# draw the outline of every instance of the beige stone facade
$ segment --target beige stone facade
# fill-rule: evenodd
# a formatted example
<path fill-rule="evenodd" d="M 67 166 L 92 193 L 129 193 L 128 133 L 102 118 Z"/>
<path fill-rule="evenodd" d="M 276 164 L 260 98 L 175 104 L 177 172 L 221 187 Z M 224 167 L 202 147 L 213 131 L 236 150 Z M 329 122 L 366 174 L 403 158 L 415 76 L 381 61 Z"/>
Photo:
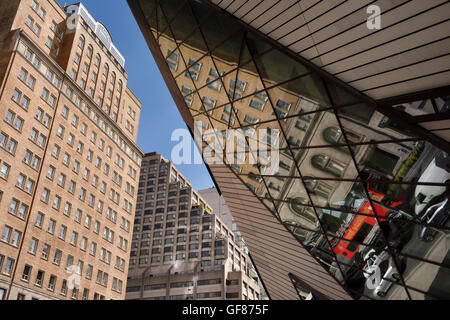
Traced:
<path fill-rule="evenodd" d="M 143 158 L 139 185 L 131 251 L 129 278 L 126 299 L 158 299 L 165 300 L 188 299 L 243 299 L 256 300 L 260 299 L 260 290 L 249 257 L 235 240 L 233 232 L 212 210 L 208 203 L 194 190 L 189 182 L 175 167 L 172 163 L 156 153 L 149 153 Z"/>
<path fill-rule="evenodd" d="M 80 4 L 76 6 L 78 11 L 69 18 L 76 18 L 76 28 L 68 26 L 69 15 L 53 0 L 4 1 L 0 6 L 2 26 L 0 34 L 1 69 L 0 114 L 0 233 L 0 299 L 124 299 L 125 293 L 134 211 L 137 193 L 137 175 L 143 153 L 136 144 L 141 104 L 126 85 L 127 77 L 122 61 L 118 61 L 98 35 L 99 24 L 88 24 L 81 13 L 85 8 Z"/>
<path fill-rule="evenodd" d="M 357 106 L 344 107 L 339 110 L 350 142 L 363 144 L 352 147 L 359 168 L 354 165 L 350 152 L 345 147 L 327 148 L 345 142 L 335 114 L 329 110 L 329 101 L 321 96 L 319 90 L 308 92 L 315 100 L 299 94 L 296 90 L 307 85 L 308 80 L 295 79 L 282 86 L 276 86 L 276 81 L 265 79 L 264 87 L 251 60 L 246 59 L 245 49 L 239 69 L 236 61 L 228 61 L 220 56 L 211 56 L 204 51 L 190 45 L 188 40 L 179 44 L 162 32 L 158 37 L 158 42 L 167 64 L 182 94 L 195 122 L 200 121 L 204 130 L 215 129 L 216 133 L 206 133 L 204 138 L 210 146 L 229 157 L 230 166 L 245 184 L 260 197 L 269 208 L 277 207 L 281 219 L 300 239 L 305 240 L 318 225 L 318 221 L 290 153 L 289 148 L 294 150 L 299 169 L 306 173 L 311 182 L 307 186 L 314 202 L 324 207 L 338 205 L 350 192 L 354 185 L 353 181 L 343 182 L 337 179 L 344 176 L 356 180 L 359 170 L 363 170 L 375 153 L 389 159 L 391 165 L 384 174 L 392 176 L 407 158 L 414 145 L 415 141 L 405 141 L 400 148 L 398 143 L 386 143 L 375 146 L 366 144 L 370 141 L 381 141 L 387 139 L 406 139 L 407 135 L 391 128 L 375 129 L 383 118 L 383 114 Z M 233 141 L 217 134 L 230 129 L 240 129 L 243 134 Z M 267 160 L 256 151 L 261 141 L 267 141 Z M 271 173 L 267 170 L 277 161 L 280 169 Z M 297 65 L 298 70 L 291 77 L 307 73 Z M 261 173 L 253 162 L 260 162 Z M 271 148 L 278 158 L 271 158 Z M 233 148 L 228 149 L 229 144 L 234 144 Z M 301 224 L 305 229 L 295 227 Z M 285 139 L 283 131 L 288 133 Z M 304 148 L 312 145 L 316 148 Z M 264 183 L 260 174 L 264 175 Z M 283 120 L 277 121 L 277 116 Z"/>

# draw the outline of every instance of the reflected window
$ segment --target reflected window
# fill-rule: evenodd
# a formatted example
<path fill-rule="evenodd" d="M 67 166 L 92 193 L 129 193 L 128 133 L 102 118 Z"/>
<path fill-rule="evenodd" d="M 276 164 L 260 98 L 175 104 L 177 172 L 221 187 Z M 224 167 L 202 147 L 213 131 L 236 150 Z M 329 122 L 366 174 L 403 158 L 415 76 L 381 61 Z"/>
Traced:
<path fill-rule="evenodd" d="M 249 104 L 249 106 L 250 106 L 258 110 L 262 111 L 264 108 L 264 104 L 262 102 L 255 100 L 251 100 Z"/>
<path fill-rule="evenodd" d="M 198 62 L 194 62 L 196 61 L 192 59 L 189 59 L 189 64 L 191 69 L 192 68 L 196 70 L 196 71 L 200 71 L 202 64 Z"/>
<path fill-rule="evenodd" d="M 331 144 L 344 143 L 341 130 L 336 127 L 329 127 L 325 129 L 324 128 L 323 135 L 324 140 Z"/>
<path fill-rule="evenodd" d="M 259 119 L 251 117 L 247 115 L 245 115 L 244 121 L 250 124 L 255 124 L 259 122 Z"/>
<path fill-rule="evenodd" d="M 290 199 L 290 206 L 294 213 L 299 216 L 313 223 L 315 223 L 316 220 L 313 208 L 309 206 L 305 206 L 308 205 L 308 201 L 306 198 L 300 197 L 295 197 L 297 198 Z"/>
<path fill-rule="evenodd" d="M 346 143 L 345 139 L 341 130 L 336 127 L 329 127 L 325 129 L 324 129 L 322 134 L 325 141 L 329 143 L 330 144 L 346 144 Z M 360 142 L 362 137 L 359 135 L 352 132 L 346 130 L 346 135 L 349 143 L 356 143 Z M 348 151 L 347 147 L 342 149 Z"/>
<path fill-rule="evenodd" d="M 323 139 L 330 144 L 345 144 L 346 142 L 341 130 L 335 127 L 329 127 L 322 131 L 322 133 Z M 356 143 L 360 142 L 362 137 L 359 135 L 355 133 L 346 130 L 346 133 L 345 131 L 347 137 L 348 143 Z M 348 153 L 348 148 L 344 147 L 337 149 L 344 151 Z"/>
<path fill-rule="evenodd" d="M 248 183 L 245 184 L 254 192 L 256 192 L 256 190 L 255 186 L 252 185 Z"/>
<path fill-rule="evenodd" d="M 400 158 L 396 155 L 389 152 L 376 147 L 370 147 L 367 159 L 364 164 L 368 167 L 388 175 L 392 174 Z"/>
<path fill-rule="evenodd" d="M 235 164 L 231 164 L 231 167 L 239 173 L 243 172 L 242 171 L 242 168 L 239 166 Z"/>
<path fill-rule="evenodd" d="M 284 221 L 283 220 L 284 225 L 290 229 L 292 233 L 296 236 L 303 242 L 306 238 L 307 234 L 305 229 L 301 228 L 301 225 L 297 222 L 293 220 L 288 219 Z"/>
<path fill-rule="evenodd" d="M 330 186 L 321 181 L 315 180 L 309 180 L 305 182 L 305 186 L 309 192 L 310 192 L 316 195 L 325 199 L 328 199 L 330 195 L 333 190 L 334 189 Z"/>
<path fill-rule="evenodd" d="M 167 65 L 168 63 L 169 68 L 175 71 L 177 70 L 177 64 L 169 60 L 167 60 Z"/>
<path fill-rule="evenodd" d="M 210 75 L 216 78 L 220 77 L 219 76 L 219 75 L 222 76 L 223 76 L 223 72 L 220 72 L 220 73 L 215 69 L 211 68 L 209 74 Z"/>
<path fill-rule="evenodd" d="M 181 90 L 184 94 L 188 94 L 192 93 L 192 90 L 189 88 L 183 85 L 181 88 Z"/>
<path fill-rule="evenodd" d="M 328 172 L 339 177 L 340 176 L 342 175 L 345 169 L 346 165 L 343 163 L 339 161 L 335 160 L 328 156 L 323 154 L 318 154 L 320 155 L 315 155 L 311 158 L 311 162 L 314 167 L 326 172 Z"/>
<path fill-rule="evenodd" d="M 262 182 L 262 177 L 251 172 L 250 172 L 248 176 L 248 178 L 249 178 L 260 183 Z"/>
<path fill-rule="evenodd" d="M 187 70 L 185 74 L 186 77 L 191 78 L 194 80 L 197 80 L 198 78 L 198 73 L 192 70 Z"/>
<path fill-rule="evenodd" d="M 236 80 L 238 81 L 232 80 L 230 82 L 230 87 L 233 89 L 238 89 L 244 92 L 246 87 L 247 83 L 238 79 Z"/>
<path fill-rule="evenodd" d="M 258 92 L 260 93 L 256 93 L 254 97 L 255 97 L 265 102 L 267 101 L 268 97 L 266 93 L 264 92 Z M 258 91 L 257 89 L 256 91 Z"/>
<path fill-rule="evenodd" d="M 297 121 L 295 127 L 300 130 L 305 131 L 308 129 L 309 125 L 309 124 L 306 123 L 301 121 Z"/>
<path fill-rule="evenodd" d="M 178 54 L 173 51 L 169 49 L 168 52 L 168 54 L 167 58 L 169 58 L 173 60 L 178 62 L 179 57 Z"/>
<path fill-rule="evenodd" d="M 203 97 L 202 99 L 203 103 L 211 107 L 215 107 L 216 103 L 216 100 L 206 97 Z"/>
<path fill-rule="evenodd" d="M 208 87 L 216 91 L 220 91 L 221 88 L 221 84 L 217 81 L 213 81 L 215 80 L 211 78 L 207 78 L 206 82 Z"/>
<path fill-rule="evenodd" d="M 287 116 L 287 112 L 282 111 L 278 109 L 274 109 L 274 112 L 278 118 L 283 118 Z"/>
<path fill-rule="evenodd" d="M 279 191 L 281 190 L 281 188 L 278 184 L 271 182 L 270 182 L 268 186 L 270 188 L 274 190 Z"/>
<path fill-rule="evenodd" d="M 301 145 L 301 140 L 297 138 L 292 137 L 294 136 L 289 136 L 288 141 L 288 143 L 292 146 L 296 147 L 300 147 Z"/>
<path fill-rule="evenodd" d="M 238 92 L 231 89 L 227 91 L 227 93 L 230 98 L 233 99 L 237 100 L 238 99 L 242 98 L 242 94 L 241 94 Z"/>
<path fill-rule="evenodd" d="M 291 104 L 284 101 L 280 99 L 277 102 L 276 106 L 284 110 L 289 111 L 289 110 L 291 106 Z"/>

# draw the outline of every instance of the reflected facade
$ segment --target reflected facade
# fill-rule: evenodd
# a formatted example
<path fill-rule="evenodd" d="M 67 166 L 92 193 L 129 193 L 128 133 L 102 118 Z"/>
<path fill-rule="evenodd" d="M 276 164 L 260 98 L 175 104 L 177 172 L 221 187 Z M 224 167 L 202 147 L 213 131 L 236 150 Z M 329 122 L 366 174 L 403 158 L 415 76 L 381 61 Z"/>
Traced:
<path fill-rule="evenodd" d="M 194 122 L 204 128 L 217 130 L 210 144 L 216 144 L 218 150 L 226 150 L 224 143 L 232 143 L 244 150 L 224 159 L 225 165 L 240 183 L 234 187 L 248 189 L 285 230 L 272 233 L 266 230 L 263 221 L 252 221 L 251 207 L 247 208 L 247 214 L 230 208 L 244 237 L 256 237 L 253 232 L 264 233 L 276 243 L 284 242 L 284 231 L 297 242 L 297 251 L 306 250 L 313 259 L 294 265 L 287 256 L 281 265 L 293 271 L 284 273 L 282 268 L 265 273 L 268 268 L 257 256 L 263 250 L 248 244 L 267 292 L 273 299 L 291 299 L 291 295 L 285 295 L 272 279 L 286 279 L 299 299 L 450 299 L 449 231 L 450 193 L 450 163 L 448 142 L 420 125 L 420 119 L 439 120 L 448 118 L 449 96 L 426 97 L 383 108 L 303 62 L 207 1 L 128 1 L 184 119 L 193 131 Z M 261 130 L 265 131 L 264 141 L 278 143 L 279 169 L 274 173 L 269 170 L 251 140 Z M 230 140 L 217 139 L 228 129 L 239 129 L 245 133 L 242 139 Z M 219 189 L 229 189 L 221 171 L 210 165 Z M 317 272 L 319 279 L 308 279 L 307 273 Z M 227 202 L 233 203 L 233 193 L 228 194 Z"/>

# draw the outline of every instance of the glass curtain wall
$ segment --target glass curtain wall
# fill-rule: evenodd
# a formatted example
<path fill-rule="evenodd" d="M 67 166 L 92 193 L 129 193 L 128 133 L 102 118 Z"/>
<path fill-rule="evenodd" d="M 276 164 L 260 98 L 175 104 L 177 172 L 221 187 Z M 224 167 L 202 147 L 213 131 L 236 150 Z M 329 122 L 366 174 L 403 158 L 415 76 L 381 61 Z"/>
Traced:
<path fill-rule="evenodd" d="M 355 299 L 450 299 L 449 213 L 450 209 L 450 159 L 448 154 L 418 137 L 344 88 L 324 77 L 264 39 L 234 18 L 205 1 L 194 0 L 182 1 L 169 0 L 159 1 L 140 0 L 148 24 L 184 99 L 185 103 L 195 122 L 205 129 L 215 129 L 211 142 L 220 150 L 227 150 L 226 143 L 242 147 L 223 160 L 292 234 L 342 285 Z M 261 144 L 251 143 L 257 136 L 270 146 L 277 145 L 279 170 L 274 173 L 266 164 L 271 161 L 269 152 L 260 152 Z M 224 139 L 227 129 L 242 129 L 243 137 L 232 140 Z M 433 104 L 437 110 L 448 111 L 448 99 L 436 99 Z M 413 102 L 394 108 L 409 110 Z"/>

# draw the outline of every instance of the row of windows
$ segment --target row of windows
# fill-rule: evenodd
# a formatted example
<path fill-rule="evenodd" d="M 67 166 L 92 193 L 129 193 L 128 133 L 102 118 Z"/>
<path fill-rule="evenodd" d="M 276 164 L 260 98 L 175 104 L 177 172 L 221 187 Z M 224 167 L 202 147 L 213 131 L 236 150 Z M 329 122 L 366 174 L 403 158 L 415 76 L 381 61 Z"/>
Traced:
<path fill-rule="evenodd" d="M 98 115 L 89 108 L 81 98 L 73 93 L 73 90 L 68 87 L 63 92 L 68 98 L 74 102 L 76 106 L 80 109 L 99 126 L 101 130 L 107 134 L 117 145 L 120 149 L 126 153 L 132 160 L 138 164 L 140 164 L 141 160 L 140 156 L 130 148 L 124 140 L 109 126 L 102 120 L 100 120 Z M 19 90 L 17 88 L 14 92 L 12 99 L 26 110 L 27 110 L 30 102 L 30 99 Z M 41 64 L 41 60 L 30 49 L 26 48 L 24 54 L 27 59 L 37 68 L 39 68 Z M 57 98 L 45 87 L 40 97 L 44 100 L 52 107 L 54 107 Z M 46 77 L 52 80 L 53 84 L 59 87 L 61 82 L 59 78 L 48 68 L 46 70 Z M 129 174 L 134 180 L 136 177 L 136 170 L 130 166 L 129 170 Z"/>
<path fill-rule="evenodd" d="M 187 249 L 185 245 L 178 245 L 175 247 L 172 246 L 164 247 L 163 250 L 161 248 L 143 249 L 139 251 L 139 257 L 158 254 L 165 253 L 171 253 L 175 251 L 179 252 L 180 251 L 186 251 Z M 189 247 L 189 258 L 199 258 L 199 252 L 194 252 L 190 250 L 196 250 L 200 249 L 197 244 L 191 244 Z M 217 249 L 213 251 L 215 256 L 224 256 L 225 254 L 224 249 Z M 207 251 L 201 251 L 201 257 L 211 257 L 211 251 L 209 250 Z M 132 257 L 138 255 L 137 251 L 132 251 L 131 254 Z M 240 261 L 236 263 L 239 265 Z"/>
<path fill-rule="evenodd" d="M 141 265 L 146 265 L 150 262 L 153 263 L 157 263 L 161 262 L 161 257 L 159 256 L 155 256 L 150 259 L 147 257 L 142 257 L 138 259 L 136 258 L 130 258 L 130 266 L 133 266 L 138 264 Z M 216 269 L 220 270 L 221 266 L 223 265 L 224 259 L 215 259 L 213 264 L 219 268 Z M 186 260 L 186 253 L 182 252 L 184 253 L 178 253 L 175 255 L 175 260 L 182 260 Z M 163 257 L 163 261 L 165 262 L 172 261 L 174 260 L 174 256 L 172 255 L 164 255 Z M 201 266 L 211 266 L 211 260 L 201 261 Z M 198 259 L 198 257 L 197 253 L 193 253 L 188 256 L 188 259 Z"/>
<path fill-rule="evenodd" d="M 168 213 L 165 219 L 163 215 L 161 215 L 155 216 L 155 217 L 154 221 L 152 217 L 146 217 L 142 219 L 140 218 L 141 214 L 137 215 L 134 216 L 139 217 L 134 220 L 135 225 L 143 223 L 145 224 L 155 222 L 163 222 L 164 220 L 168 220 L 166 221 L 172 220 L 176 220 L 177 216 L 177 214 L 173 213 Z M 184 212 L 180 212 L 178 213 L 178 217 L 180 220 L 179 225 L 187 225 L 186 220 L 181 220 L 181 218 L 186 218 L 188 213 Z M 191 218 L 190 220 L 190 224 L 193 225 L 200 224 L 201 222 L 200 218 Z M 144 211 L 144 216 L 152 215 L 154 210 L 150 209 Z M 202 219 L 204 224 L 205 223 L 209 223 L 210 221 L 207 216 L 206 219 Z M 195 214 L 194 213 L 193 215 L 191 211 L 191 217 L 200 216 Z"/>
<path fill-rule="evenodd" d="M 91 193 L 87 196 L 87 191 L 82 186 L 80 189 L 79 200 L 85 202 L 87 197 L 88 204 L 92 208 L 96 208 L 96 210 L 99 214 L 103 214 L 104 207 L 104 203 L 102 200 L 98 200 L 96 207 L 95 204 L 96 199 L 95 195 Z M 62 199 L 60 195 L 56 194 L 53 199 L 52 208 L 59 211 L 62 204 Z M 49 203 L 51 191 L 47 188 L 44 188 L 41 197 L 41 201 L 47 204 Z M 108 207 L 107 212 L 107 218 L 111 221 L 116 223 L 117 212 Z M 121 228 L 129 232 L 129 221 L 123 217 L 121 217 Z M 64 208 L 64 213 L 66 216 L 70 216 L 72 206 L 70 202 L 66 202 Z M 60 174 L 57 184 L 64 189 L 66 177 L 64 174 Z M 75 195 L 76 182 L 72 180 L 69 183 L 68 192 Z M 114 200 L 112 201 L 115 202 L 115 195 L 117 195 L 113 189 L 111 189 L 110 196 L 110 200 Z M 27 191 L 28 185 L 27 183 L 23 188 L 23 182 L 20 187 Z M 48 176 L 52 169 L 54 173 L 54 168 L 50 166 Z M 81 210 L 77 209 L 77 214 Z M 34 184 L 30 186 L 31 190 Z"/>
<path fill-rule="evenodd" d="M 119 168 L 123 170 L 125 161 L 117 152 L 115 156 L 114 162 Z M 73 127 L 78 128 L 79 122 L 79 118 L 75 113 L 72 117 L 71 124 Z M 80 131 L 82 135 L 86 136 L 88 129 L 87 123 L 82 122 L 80 127 Z M 61 114 L 64 119 L 68 120 L 70 112 L 68 107 L 64 106 Z M 58 128 L 57 135 L 62 139 L 65 131 L 65 127 L 60 125 Z M 90 137 L 90 141 L 95 145 L 97 141 L 97 133 L 94 131 L 92 131 Z M 99 139 L 98 146 L 99 150 L 104 151 L 105 149 L 105 142 L 103 139 Z M 112 154 L 112 148 L 109 144 L 106 148 L 106 156 L 111 158 Z M 80 140 L 77 149 L 78 153 L 83 154 L 84 145 Z M 89 149 L 87 159 L 88 161 L 92 161 L 93 157 L 93 151 Z M 69 135 L 69 139 L 73 139 L 73 134 L 71 138 Z M 129 173 L 130 176 L 134 179 L 132 175 Z"/>
<path fill-rule="evenodd" d="M 12 110 L 8 110 L 4 121 L 7 123 L 16 130 L 20 132 L 21 132 L 24 124 L 24 119 L 23 119 L 14 112 Z"/>
<path fill-rule="evenodd" d="M 52 83 L 58 90 L 62 82 L 60 77 L 55 74 L 47 65 L 43 64 L 41 59 L 29 48 L 25 48 L 25 50 L 23 53 L 24 57 L 38 70 L 41 69 L 41 73 L 45 76 L 47 80 Z M 35 82 L 28 77 L 26 81 L 22 79 L 28 87 L 33 90 L 34 88 Z M 44 91 L 42 95 L 44 97 L 47 95 Z M 19 72 L 19 79 L 21 78 L 21 74 Z M 25 69 L 24 70 L 25 72 L 29 72 Z M 41 68 L 42 65 L 45 68 Z"/>
<path fill-rule="evenodd" d="M 38 23 L 35 23 L 34 19 L 30 16 L 28 16 L 25 21 L 25 23 L 33 32 L 37 37 L 39 37 L 41 32 L 42 28 Z"/>
<path fill-rule="evenodd" d="M 179 236 L 175 239 L 179 244 L 175 247 L 171 246 L 167 246 L 161 248 L 163 242 L 162 239 L 155 239 L 152 243 L 152 249 L 141 249 L 140 251 L 132 250 L 130 255 L 133 257 L 138 255 L 141 257 L 147 255 L 173 252 L 175 248 L 176 252 L 188 250 L 201 250 L 201 257 L 211 257 L 211 250 L 204 251 L 205 248 L 211 248 L 212 244 L 211 242 L 202 242 L 202 244 L 198 243 L 190 243 L 188 247 L 184 244 L 187 240 L 186 236 Z M 225 255 L 224 240 L 217 240 L 215 243 L 214 255 L 218 256 L 221 255 Z M 234 259 L 236 264 L 240 267 L 241 261 L 241 253 L 236 249 L 235 256 L 233 250 L 234 246 L 230 244 L 231 250 L 229 255 L 232 261 Z M 188 259 L 199 258 L 199 252 L 189 252 Z M 170 244 L 174 244 L 175 238 L 164 238 L 164 245 Z M 140 244 L 140 248 L 150 247 L 150 241 L 144 240 Z M 190 242 L 199 240 L 199 235 L 191 235 L 189 238 Z M 184 260 L 186 257 L 185 253 L 179 253 L 177 256 L 177 260 Z M 152 256 L 151 261 L 154 262 L 159 262 L 161 258 L 156 256 Z M 139 248 L 139 243 L 134 241 L 132 244 L 132 249 Z M 211 234 L 203 234 L 203 239 L 211 239 Z M 242 268 L 245 268 L 246 260 L 242 255 Z M 171 256 L 165 256 L 164 261 L 171 261 L 173 257 Z M 171 230 L 166 230 L 166 236 L 175 234 L 173 232 L 167 233 Z M 142 237 L 143 239 L 149 239 L 150 235 L 146 233 L 146 237 Z M 137 235 L 133 236 L 133 240 L 139 239 Z M 155 248 L 156 245 L 160 248 Z M 160 236 L 160 234 L 154 236 Z"/>
<path fill-rule="evenodd" d="M 227 91 L 228 96 L 233 100 L 240 99 L 244 96 L 239 92 L 235 90 L 239 90 L 243 93 L 245 90 L 247 83 L 239 79 L 235 80 L 233 78 L 230 82 L 230 90 Z M 255 91 L 258 92 L 254 95 L 254 99 L 250 101 L 249 105 L 254 108 L 260 111 L 263 111 L 266 102 L 268 98 L 266 93 Z M 275 114 L 279 117 L 285 117 L 290 109 L 291 104 L 280 99 L 279 98 L 276 104 Z M 221 119 L 222 120 L 233 125 L 235 120 L 236 115 L 233 111 L 231 118 L 229 116 L 231 112 L 231 105 L 225 105 Z M 203 104 L 200 108 L 201 111 L 207 111 L 204 105 L 208 106 L 212 108 L 216 107 L 217 101 L 213 99 L 204 96 L 202 99 Z M 216 91 L 220 91 L 221 87 L 220 83 L 212 78 L 209 78 L 205 81 L 208 87 Z M 245 114 L 244 121 L 250 124 L 256 124 L 261 120 Z M 187 70 L 185 76 L 190 77 L 196 81 L 198 77 L 197 72 L 191 70 Z M 181 91 L 189 96 L 192 93 L 192 89 L 182 86 Z M 190 106 L 192 103 L 192 97 L 185 96 L 185 100 Z M 213 69 L 210 70 L 210 75 L 218 73 Z M 208 114 L 213 115 L 211 110 Z M 193 63 L 192 58 L 189 63 Z M 173 56 L 173 52 L 169 57 Z M 194 66 L 200 64 L 196 63 Z M 197 68 L 198 72 L 199 68 Z"/>
<path fill-rule="evenodd" d="M 17 141 L 8 136 L 6 133 L 2 132 L 0 132 L 0 148 L 2 148 L 11 154 L 14 155 L 18 145 Z"/>
<path fill-rule="evenodd" d="M 82 260 L 78 260 L 77 266 L 73 266 L 73 257 L 69 255 L 67 259 L 66 270 L 71 271 L 75 268 L 75 273 L 81 276 L 83 275 L 83 268 L 84 264 Z M 46 273 L 44 270 L 38 269 L 35 276 L 34 285 L 41 288 L 43 287 Z M 98 270 L 97 274 L 96 283 L 106 287 L 108 286 L 108 273 Z M 33 267 L 29 265 L 25 265 L 21 276 L 21 280 L 28 283 L 30 283 Z M 47 287 L 47 291 L 55 292 L 57 281 L 57 276 L 51 274 L 48 280 Z M 123 282 L 120 279 L 113 277 L 111 288 L 115 291 L 121 294 Z M 60 293 L 62 296 L 66 296 L 68 291 L 68 284 L 66 279 L 62 279 L 61 284 Z M 89 280 L 92 278 L 93 269 L 93 265 L 87 265 L 85 278 Z M 78 299 L 79 292 L 79 288 L 76 283 L 72 290 L 71 299 Z M 84 288 L 82 299 L 87 301 L 89 294 L 89 290 Z"/>
<path fill-rule="evenodd" d="M 31 4 L 31 8 L 35 11 L 42 20 L 45 21 L 46 14 L 46 10 L 41 6 L 40 6 L 38 2 L 34 0 L 32 0 Z"/>
<path fill-rule="evenodd" d="M 91 256 L 95 257 L 97 252 L 97 243 L 93 241 L 88 246 L 88 238 L 82 237 L 78 242 L 79 235 L 77 232 L 73 231 L 70 238 L 70 244 L 77 248 L 79 242 L 80 250 L 86 252 L 88 249 Z M 21 234 L 16 235 L 17 240 L 15 240 L 11 227 L 5 226 L 1 240 L 17 247 L 16 241 L 19 242 Z M 111 261 L 112 256 L 111 252 L 102 247 L 100 250 L 99 260 L 109 265 Z M 48 261 L 50 254 L 51 246 L 45 242 L 42 246 L 41 259 Z M 33 255 L 36 255 L 39 243 L 38 239 L 32 237 L 29 247 L 28 252 Z M 119 256 L 115 256 L 115 268 L 123 272 L 125 267 L 125 260 Z M 60 240 L 65 241 L 67 231 L 67 227 L 61 224 L 58 236 Z M 50 234 L 54 234 L 56 226 L 56 220 L 50 219 L 47 230 Z M 44 219 L 44 214 L 39 213 L 36 219 L 35 226 L 41 229 Z M 61 250 L 55 248 L 55 253 L 53 261 L 54 264 L 59 265 L 61 257 Z M 126 251 L 126 243 L 124 246 L 123 241 L 126 241 L 121 236 L 117 243 L 117 246 Z M 113 235 L 107 233 L 106 227 L 103 238 L 108 241 L 112 240 Z M 93 231 L 98 234 L 99 228 L 99 223 L 97 220 Z"/>
<path fill-rule="evenodd" d="M 150 239 L 151 237 L 151 233 L 145 232 L 141 234 L 141 235 L 137 233 L 133 233 L 133 240 L 146 239 Z M 212 237 L 212 233 L 208 232 L 203 232 L 202 235 L 202 240 L 207 239 L 211 239 Z M 165 230 L 164 235 L 166 236 L 170 236 L 175 235 L 175 230 L 173 229 L 167 229 L 169 230 Z M 156 231 L 154 232 L 153 233 L 153 238 L 163 237 L 163 232 L 161 231 Z M 211 230 L 211 227 L 209 230 L 205 230 L 207 231 Z M 182 234 L 186 233 L 187 232 L 183 232 Z"/>
<path fill-rule="evenodd" d="M 104 121 L 99 118 L 98 114 L 92 111 L 90 107 L 86 105 L 86 103 L 81 101 L 80 97 L 75 95 L 71 89 L 69 93 L 66 90 L 65 94 L 84 114 L 100 127 L 100 129 L 110 137 L 122 151 L 126 153 L 131 159 L 139 165 L 141 160 L 137 153 L 132 150 L 123 138 L 122 138 Z"/>
<path fill-rule="evenodd" d="M 25 23 L 32 31 L 39 38 L 41 33 L 42 28 L 31 16 L 25 18 Z M 42 21 L 45 21 L 46 14 L 46 10 L 35 1 L 33 0 L 31 6 L 31 7 L 36 13 Z M 62 29 L 58 27 L 56 22 L 53 19 L 50 25 L 50 30 L 54 33 L 55 39 L 62 40 L 64 34 Z M 59 47 L 55 41 L 49 36 L 45 42 L 46 46 L 50 48 L 51 52 L 55 55 L 58 55 L 59 51 Z"/>
<path fill-rule="evenodd" d="M 12 271 L 15 263 L 15 259 L 6 256 L 2 254 L 0 254 L 0 273 L 3 275 L 7 276 L 11 276 Z"/>
<path fill-rule="evenodd" d="M 190 243 L 188 249 L 195 250 L 200 248 L 200 242 L 199 244 L 200 239 L 199 235 L 191 235 L 189 238 Z M 185 244 L 182 244 L 187 242 L 187 236 L 178 236 L 176 239 L 177 243 L 182 243 L 181 245 L 177 245 L 177 251 L 181 251 L 185 250 L 186 246 Z M 203 241 L 204 240 L 209 240 L 212 238 L 204 238 L 201 243 L 201 248 L 212 248 L 212 241 Z M 163 245 L 162 239 L 156 239 L 152 241 L 152 247 L 159 247 Z M 164 240 L 164 245 L 174 244 L 175 238 L 172 237 L 168 238 L 166 237 Z M 150 240 L 142 241 L 141 240 L 140 247 L 150 247 Z M 215 247 L 219 249 L 224 246 L 224 244 L 216 241 Z M 133 241 L 132 248 L 139 248 L 139 243 Z M 235 253 L 239 256 L 239 251 Z M 170 248 L 166 250 L 171 250 Z"/>
<path fill-rule="evenodd" d="M 111 186 L 109 194 L 109 199 L 118 204 L 120 200 L 120 193 L 115 190 Z M 71 155 L 65 152 L 62 159 L 62 163 L 67 167 L 69 167 L 71 162 Z M 123 205 L 124 210 L 131 214 L 132 207 L 132 203 L 124 198 Z M 58 159 L 61 152 L 61 148 L 55 144 L 51 155 L 56 159 Z M 81 165 L 78 160 L 73 160 L 73 172 L 77 174 L 80 173 Z M 53 180 L 56 171 L 54 167 L 50 165 L 47 174 L 48 179 Z M 91 171 L 85 166 L 82 179 L 89 182 Z M 99 183 L 99 177 L 93 173 L 92 177 L 92 181 L 91 185 L 97 188 Z M 65 176 L 62 172 L 60 175 L 59 186 L 65 188 Z M 104 180 L 100 185 L 100 192 L 106 194 L 107 183 Z M 86 195 L 86 190 L 81 186 L 80 193 L 80 200 L 85 201 Z M 76 184 L 73 180 L 69 185 L 69 192 L 74 195 Z M 108 177 L 110 168 L 109 164 L 105 163 L 103 169 L 103 173 Z M 128 194 L 133 195 L 134 189 L 127 181 L 126 190 Z M 95 167 L 100 170 L 102 162 L 102 158 L 96 157 Z M 77 152 L 81 154 L 83 153 L 84 143 L 78 142 Z M 89 205 L 93 206 L 95 197 L 92 193 L 89 197 Z M 93 153 L 90 149 L 87 156 L 87 160 L 91 162 L 93 157 Z M 73 144 L 74 135 L 70 134 L 69 135 L 68 143 Z M 57 135 L 62 136 L 63 129 L 58 131 Z M 119 185 L 118 180 L 113 177 L 113 181 Z M 48 202 L 47 196 L 46 198 Z"/>
<path fill-rule="evenodd" d="M 121 80 L 117 80 L 117 88 L 118 96 L 113 97 L 113 91 L 116 84 L 116 75 L 114 71 L 112 71 L 109 77 L 109 67 L 107 63 L 103 66 L 103 72 L 104 80 L 101 80 L 99 88 L 103 94 L 97 97 L 96 102 L 100 107 L 102 106 L 104 99 L 108 76 L 110 84 L 113 86 L 113 90 L 109 89 L 106 97 L 111 101 L 105 105 L 104 111 L 109 115 L 111 110 L 111 103 L 114 99 L 114 104 L 118 109 L 122 93 L 122 89 L 123 85 Z M 93 63 L 97 70 L 92 71 L 90 79 L 94 86 L 88 89 L 88 95 L 94 98 L 94 89 L 97 85 L 99 70 L 101 62 L 101 57 L 97 52 Z M 80 49 L 80 53 L 77 53 L 74 58 L 75 66 L 79 71 L 81 66 L 82 52 L 85 45 L 85 40 L 83 36 L 81 36 L 78 41 L 78 46 Z M 92 63 L 93 49 L 92 45 L 89 45 L 86 50 L 86 56 L 88 61 L 83 64 L 82 71 L 87 76 Z M 86 78 L 80 78 L 80 87 L 86 90 Z M 75 80 L 78 73 L 76 70 L 72 70 L 71 77 Z M 115 122 L 117 119 L 117 111 L 112 113 L 111 117 Z"/>

